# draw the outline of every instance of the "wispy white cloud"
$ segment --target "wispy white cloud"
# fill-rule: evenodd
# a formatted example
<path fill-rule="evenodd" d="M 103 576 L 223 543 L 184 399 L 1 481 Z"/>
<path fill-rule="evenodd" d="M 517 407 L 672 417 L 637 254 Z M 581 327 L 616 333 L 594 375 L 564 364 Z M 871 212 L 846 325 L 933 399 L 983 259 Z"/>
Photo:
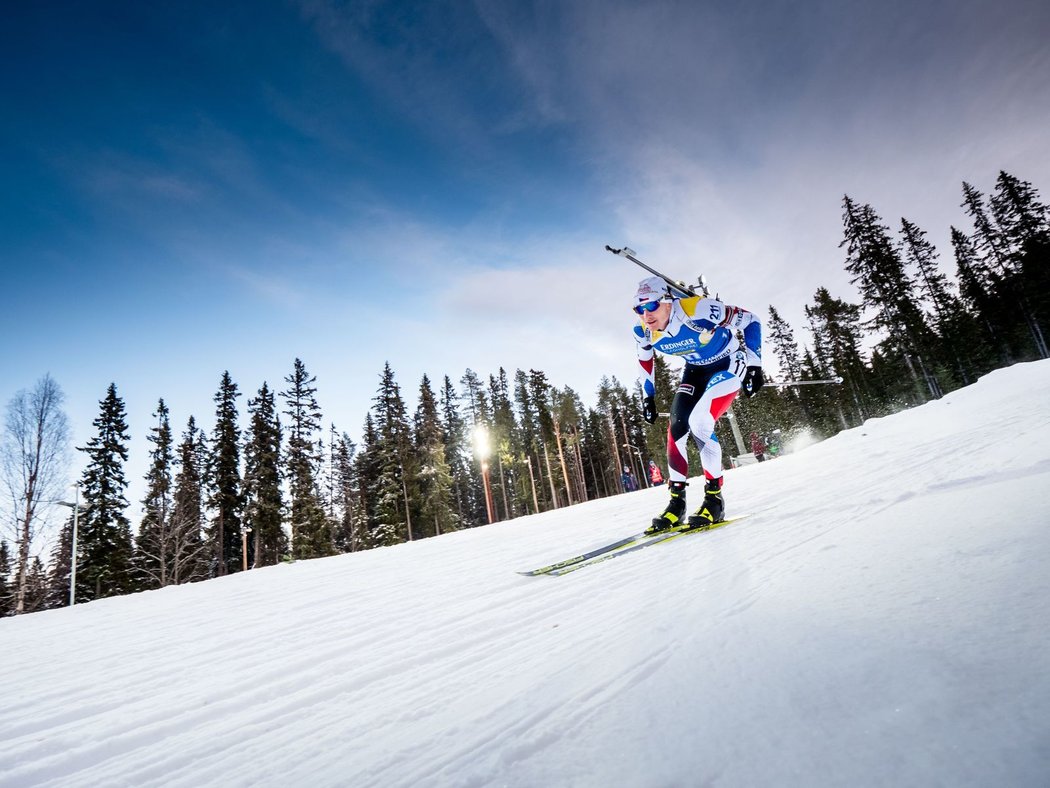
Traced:
<path fill-rule="evenodd" d="M 528 88 L 538 116 L 568 119 L 590 143 L 602 199 L 630 244 L 684 276 L 703 270 L 726 298 L 762 311 L 772 302 L 799 327 L 803 305 L 820 284 L 854 298 L 842 267 L 840 210 L 843 193 L 873 204 L 894 230 L 903 214 L 929 230 L 949 268 L 948 224 L 963 222 L 959 186 L 964 179 L 990 184 L 1001 167 L 1041 184 L 1050 184 L 1050 160 L 1045 155 L 1045 130 L 1050 124 L 1050 50 L 1044 45 L 1050 17 L 1047 5 L 1021 0 L 994 7 L 981 2 L 858 5 L 833 3 L 775 8 L 722 10 L 690 3 L 587 3 L 529 6 L 527 12 L 479 0 L 482 16 Z"/>

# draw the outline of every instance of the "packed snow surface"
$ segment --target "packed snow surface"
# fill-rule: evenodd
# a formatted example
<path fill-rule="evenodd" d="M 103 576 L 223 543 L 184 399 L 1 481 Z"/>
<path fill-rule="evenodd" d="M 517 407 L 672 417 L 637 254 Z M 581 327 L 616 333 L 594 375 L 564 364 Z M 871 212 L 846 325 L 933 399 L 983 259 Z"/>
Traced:
<path fill-rule="evenodd" d="M 724 491 L 731 514 L 753 515 L 719 530 L 691 535 L 560 577 L 516 575 L 639 530 L 664 505 L 664 490 L 642 491 L 387 549 L 268 568 L 216 580 L 0 621 L 4 673 L 0 706 L 0 786 L 422 786 L 855 786 L 1037 786 L 1050 782 L 1050 361 L 1006 368 L 936 402 L 853 429 L 794 455 L 728 472 Z"/>

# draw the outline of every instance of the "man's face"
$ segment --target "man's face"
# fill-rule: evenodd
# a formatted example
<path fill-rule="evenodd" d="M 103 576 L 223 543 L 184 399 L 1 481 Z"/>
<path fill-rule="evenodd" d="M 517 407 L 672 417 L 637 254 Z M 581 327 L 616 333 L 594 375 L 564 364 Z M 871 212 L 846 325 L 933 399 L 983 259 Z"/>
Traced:
<path fill-rule="evenodd" d="M 642 313 L 641 317 L 644 324 L 650 330 L 662 331 L 668 325 L 672 306 L 670 302 L 661 302 L 655 311 L 646 311 Z"/>

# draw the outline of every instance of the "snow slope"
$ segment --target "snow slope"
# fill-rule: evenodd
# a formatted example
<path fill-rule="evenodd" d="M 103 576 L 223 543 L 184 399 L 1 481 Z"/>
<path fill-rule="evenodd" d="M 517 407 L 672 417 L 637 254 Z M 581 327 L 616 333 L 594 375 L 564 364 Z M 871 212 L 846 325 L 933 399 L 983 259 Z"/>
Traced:
<path fill-rule="evenodd" d="M 644 491 L 394 548 L 275 567 L 217 580 L 1 621 L 0 785 L 579 786 L 1048 785 L 1050 777 L 1050 361 L 1003 369 L 937 402 L 854 429 L 797 454 L 728 472 L 725 492 L 731 513 L 753 512 L 746 521 L 662 545 L 560 577 L 525 578 L 515 574 L 638 530 L 665 503 L 663 490 Z"/>

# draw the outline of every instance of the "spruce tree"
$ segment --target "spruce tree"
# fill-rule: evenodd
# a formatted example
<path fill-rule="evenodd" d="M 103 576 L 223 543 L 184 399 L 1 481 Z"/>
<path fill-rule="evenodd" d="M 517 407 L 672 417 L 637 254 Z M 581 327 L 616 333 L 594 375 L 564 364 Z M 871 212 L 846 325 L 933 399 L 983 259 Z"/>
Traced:
<path fill-rule="evenodd" d="M 376 481 L 376 530 L 374 537 L 379 544 L 386 545 L 414 539 L 407 489 L 409 475 L 408 460 L 410 437 L 406 408 L 390 364 L 386 363 L 381 377 L 379 389 L 373 403 L 377 440 L 374 448 L 378 467 L 378 477 Z"/>
<path fill-rule="evenodd" d="M 560 508 L 565 501 L 559 498 L 558 491 L 559 484 L 556 468 L 557 461 L 554 431 L 554 419 L 551 411 L 552 405 L 551 386 L 545 373 L 531 368 L 528 373 L 528 389 L 535 416 L 535 436 L 538 441 L 538 462 L 542 464 L 540 476 L 545 477 L 549 493 L 548 499 L 550 508 Z"/>
<path fill-rule="evenodd" d="M 872 326 L 886 333 L 882 344 L 887 352 L 900 357 L 908 374 L 916 384 L 916 393 L 920 401 L 925 400 L 924 388 L 930 397 L 940 397 L 941 387 L 934 374 L 932 352 L 933 337 L 916 302 L 913 283 L 906 273 L 903 261 L 890 238 L 888 229 L 870 205 L 857 206 L 847 195 L 843 200 L 844 239 L 840 245 L 847 248 L 846 270 L 852 275 L 851 281 L 860 289 L 864 305 L 873 310 Z"/>
<path fill-rule="evenodd" d="M 149 454 L 151 462 L 145 478 L 147 485 L 146 494 L 142 501 L 143 514 L 136 546 L 136 568 L 140 575 L 143 588 L 160 588 L 174 583 L 172 572 L 175 542 L 171 518 L 173 485 L 172 481 L 173 443 L 169 419 L 169 411 L 163 399 L 160 399 L 154 415 L 156 422 L 146 439 L 152 444 Z"/>
<path fill-rule="evenodd" d="M 799 380 L 802 374 L 802 366 L 797 343 L 792 328 L 780 315 L 774 306 L 770 305 L 769 312 L 768 336 L 774 351 L 780 363 L 782 374 L 788 381 Z"/>
<path fill-rule="evenodd" d="M 449 467 L 452 486 L 452 497 L 457 525 L 462 526 L 468 524 L 468 505 L 470 481 L 469 450 L 467 445 L 466 428 L 459 409 L 459 397 L 450 378 L 446 375 L 443 380 L 440 396 L 440 420 L 446 461 Z"/>
<path fill-rule="evenodd" d="M 77 583 L 76 596 L 78 602 L 124 594 L 137 589 L 132 572 L 133 549 L 130 525 L 125 513 L 128 505 L 124 495 L 127 485 L 123 467 L 128 458 L 128 436 L 124 401 L 118 396 L 115 384 L 110 384 L 106 396 L 100 403 L 100 414 L 92 423 L 98 432 L 81 450 L 87 453 L 89 461 L 82 478 L 81 486 L 84 509 L 79 523 Z"/>
<path fill-rule="evenodd" d="M 901 253 L 906 264 L 916 270 L 919 290 L 931 311 L 931 321 L 936 330 L 941 349 L 941 354 L 955 371 L 960 383 L 967 386 L 972 380 L 972 373 L 963 359 L 964 352 L 958 342 L 959 337 L 952 330 L 953 319 L 963 307 L 958 299 L 952 292 L 947 277 L 938 268 L 938 254 L 933 244 L 928 241 L 925 232 L 914 223 L 902 217 L 901 234 Z"/>
<path fill-rule="evenodd" d="M 637 394 L 632 400 L 625 389 L 616 378 L 602 377 L 597 394 L 597 410 L 601 415 L 603 423 L 603 436 L 605 443 L 605 459 L 603 472 L 609 481 L 610 493 L 615 494 L 625 492 L 622 479 L 623 468 L 631 463 L 630 447 L 623 444 L 630 442 L 625 436 L 627 432 L 627 411 L 637 412 Z"/>
<path fill-rule="evenodd" d="M 497 519 L 509 519 L 515 516 L 520 504 L 516 491 L 520 460 L 519 434 L 514 417 L 507 375 L 505 369 L 501 367 L 497 376 L 489 376 L 488 396 L 492 411 L 491 440 L 493 466 L 493 494 L 497 512 Z"/>
<path fill-rule="evenodd" d="M 204 539 L 202 533 L 205 524 L 204 509 L 204 478 L 209 452 L 204 432 L 197 428 L 195 418 L 190 416 L 177 449 L 176 470 L 172 499 L 171 531 L 173 543 L 171 554 L 171 574 L 174 583 L 178 584 L 200 580 L 208 577 L 211 571 L 210 546 Z"/>
<path fill-rule="evenodd" d="M 587 471 L 582 455 L 582 428 L 586 420 L 586 409 L 579 395 L 571 387 L 565 387 L 558 394 L 556 413 L 556 423 L 562 439 L 562 455 L 565 459 L 565 466 L 572 490 L 573 501 L 580 502 L 588 499 L 586 475 Z M 638 427 L 640 420 L 634 423 L 635 428 L 632 432 L 632 441 L 639 447 L 637 451 L 642 452 L 643 435 Z"/>
<path fill-rule="evenodd" d="M 213 552 L 213 574 L 219 576 L 239 571 L 243 565 L 242 525 L 243 501 L 240 466 L 240 433 L 236 401 L 240 394 L 228 371 L 224 371 L 215 399 L 216 406 L 216 422 L 212 436 L 207 479 L 209 493 L 207 503 L 214 513 L 208 535 Z"/>
<path fill-rule="evenodd" d="M 47 607 L 51 609 L 69 605 L 72 557 L 73 516 L 71 512 L 66 521 L 59 531 L 59 537 L 52 549 L 48 573 L 47 586 Z"/>
<path fill-rule="evenodd" d="M 543 482 L 541 441 L 538 415 L 529 384 L 529 378 L 523 370 L 517 370 L 515 375 L 514 398 L 516 406 L 523 455 L 520 460 L 525 466 L 529 481 L 529 498 L 531 502 L 530 511 L 537 512 L 549 507 L 548 498 L 544 492 L 545 488 Z"/>
<path fill-rule="evenodd" d="M 587 479 L 588 498 L 608 496 L 616 492 L 607 469 L 607 440 L 605 430 L 605 421 L 601 413 L 595 409 L 588 409 L 581 430 L 581 449 L 583 463 L 588 470 Z"/>
<path fill-rule="evenodd" d="M 12 615 L 14 611 L 14 595 L 11 580 L 12 563 L 10 550 L 6 541 L 0 541 L 0 617 Z"/>
<path fill-rule="evenodd" d="M 41 611 L 49 608 L 50 597 L 48 593 L 48 576 L 47 571 L 39 556 L 34 556 L 28 572 L 23 612 L 28 613 Z"/>
<path fill-rule="evenodd" d="M 826 377 L 836 373 L 845 381 L 841 387 L 835 387 L 836 405 L 848 409 L 852 405 L 857 425 L 877 412 L 877 404 L 874 400 L 868 385 L 865 365 L 861 353 L 860 307 L 832 297 L 826 288 L 820 287 L 816 292 L 813 305 L 804 307 L 814 338 L 816 360 L 820 362 L 820 367 L 811 367 L 812 372 Z"/>
<path fill-rule="evenodd" d="M 479 525 L 488 523 L 488 518 L 482 471 L 483 462 L 477 455 L 477 450 L 479 431 L 492 431 L 492 417 L 487 395 L 481 379 L 477 373 L 468 368 L 460 380 L 461 389 L 460 400 L 463 404 L 466 447 L 469 459 L 468 467 L 467 508 L 467 520 L 469 525 Z"/>
<path fill-rule="evenodd" d="M 379 439 L 372 412 L 368 411 L 362 431 L 362 443 L 354 461 L 354 475 L 357 485 L 359 516 L 364 525 L 354 549 L 368 549 L 379 545 L 376 535 L 378 525 L 377 514 L 377 503 L 379 490 L 380 460 L 378 445 Z"/>
<path fill-rule="evenodd" d="M 992 360 L 996 355 L 1004 366 L 1012 363 L 1012 352 L 1011 343 L 1008 339 L 1009 327 L 1006 322 L 1007 308 L 997 289 L 998 278 L 982 261 L 971 238 L 955 227 L 950 227 L 951 237 L 957 269 L 957 274 L 961 299 L 969 312 L 982 328 L 980 342 L 970 342 L 966 358 L 969 365 L 976 368 L 978 374 L 994 367 Z"/>
<path fill-rule="evenodd" d="M 321 463 L 317 434 L 321 427 L 321 413 L 316 398 L 316 377 L 309 375 L 302 361 L 296 357 L 292 373 L 284 379 L 290 387 L 282 393 L 286 406 L 284 413 L 288 418 L 288 441 L 285 460 L 285 476 L 288 480 L 289 496 L 289 517 L 292 535 L 292 554 L 297 558 L 312 558 L 335 554 L 330 524 L 324 512 L 318 487 L 318 475 Z"/>
<path fill-rule="evenodd" d="M 357 447 L 346 433 L 342 434 L 334 443 L 335 447 L 333 462 L 335 483 L 333 495 L 338 519 L 333 536 L 336 549 L 342 552 L 351 552 L 364 548 L 367 533 L 360 491 L 357 461 Z"/>
<path fill-rule="evenodd" d="M 994 193 L 989 201 L 1004 247 L 1006 261 L 1013 274 L 1011 280 L 1037 355 L 1043 359 L 1049 356 L 1046 338 L 1047 320 L 1047 287 L 1050 282 L 1050 227 L 1047 220 L 1047 207 L 1039 202 L 1038 193 L 1031 184 L 1001 170 L 998 176 Z"/>
<path fill-rule="evenodd" d="M 420 384 L 419 401 L 414 420 L 414 452 L 419 461 L 419 510 L 418 527 L 419 535 L 425 536 L 442 534 L 455 528 L 455 519 L 452 503 L 452 477 L 445 455 L 445 448 L 436 400 L 428 377 L 424 375 Z"/>
<path fill-rule="evenodd" d="M 982 193 L 964 181 L 964 206 L 974 225 L 973 248 L 970 264 L 977 278 L 986 280 L 988 288 L 986 300 L 997 302 L 995 309 L 1000 311 L 999 317 L 987 316 L 989 322 L 1000 325 L 996 341 L 1007 344 L 1003 351 L 1004 357 L 1034 355 L 1045 358 L 1047 349 L 1041 325 L 1021 281 L 1021 264 L 1018 241 L 1037 226 L 1039 213 L 1046 210 L 1034 198 L 1027 185 L 1001 172 L 996 193 L 992 199 L 992 218 L 988 213 Z"/>
<path fill-rule="evenodd" d="M 250 426 L 245 445 L 245 471 L 244 484 L 246 525 L 250 530 L 250 549 L 252 566 L 258 567 L 277 564 L 288 551 L 287 539 L 283 526 L 283 503 L 280 472 L 281 428 L 274 395 L 265 381 L 255 398 L 249 401 Z"/>

